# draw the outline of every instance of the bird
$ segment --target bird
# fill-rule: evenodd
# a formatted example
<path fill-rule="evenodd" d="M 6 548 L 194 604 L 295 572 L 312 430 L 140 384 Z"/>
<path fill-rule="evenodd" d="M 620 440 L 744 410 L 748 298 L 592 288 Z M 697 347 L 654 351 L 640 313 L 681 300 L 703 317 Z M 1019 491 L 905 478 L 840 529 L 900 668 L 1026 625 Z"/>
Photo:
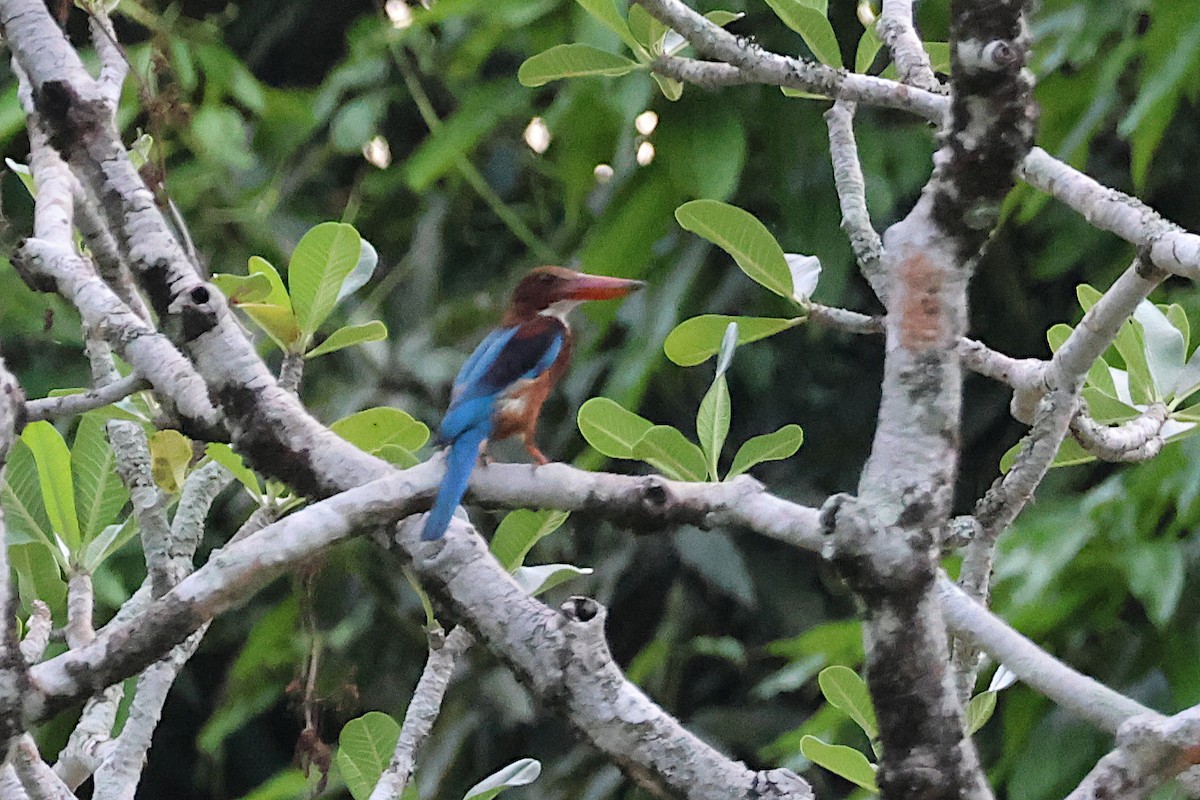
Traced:
<path fill-rule="evenodd" d="M 549 461 L 534 442 L 538 417 L 549 392 L 568 367 L 572 348 L 572 336 L 566 315 L 583 301 L 618 299 L 645 286 L 643 281 L 587 274 L 559 266 L 540 266 L 530 271 L 516 286 L 500 326 L 489 334 L 467 358 L 454 381 L 449 407 L 441 422 L 436 443 L 447 446 L 446 471 L 432 507 L 425 520 L 421 538 L 427 541 L 441 538 L 465 492 L 470 475 L 487 442 L 518 436 L 535 462 L 542 466 Z"/>

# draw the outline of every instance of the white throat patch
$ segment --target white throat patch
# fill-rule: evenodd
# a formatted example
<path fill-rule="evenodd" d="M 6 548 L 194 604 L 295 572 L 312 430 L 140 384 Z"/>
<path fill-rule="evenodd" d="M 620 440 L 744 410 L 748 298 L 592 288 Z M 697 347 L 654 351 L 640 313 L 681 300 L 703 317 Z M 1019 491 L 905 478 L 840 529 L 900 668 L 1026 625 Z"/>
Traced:
<path fill-rule="evenodd" d="M 578 300 L 561 300 L 552 304 L 548 307 L 540 312 L 539 315 L 550 316 L 556 317 L 565 324 L 567 315 L 583 301 Z"/>

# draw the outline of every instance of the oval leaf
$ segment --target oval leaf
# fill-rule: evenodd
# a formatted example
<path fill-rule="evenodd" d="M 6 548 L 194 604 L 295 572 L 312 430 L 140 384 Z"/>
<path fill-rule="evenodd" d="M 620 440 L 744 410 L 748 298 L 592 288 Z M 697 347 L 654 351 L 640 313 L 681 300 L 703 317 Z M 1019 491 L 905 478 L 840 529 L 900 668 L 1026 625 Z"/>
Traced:
<path fill-rule="evenodd" d="M 967 736 L 974 735 L 993 715 L 996 705 L 996 692 L 991 690 L 980 693 L 971 699 L 966 710 Z"/>
<path fill-rule="evenodd" d="M 214 274 L 210 280 L 226 297 L 231 304 L 237 305 L 243 303 L 264 301 L 272 294 L 272 284 L 266 275 L 259 273 L 243 276 L 228 274 Z"/>
<path fill-rule="evenodd" d="M 248 261 L 248 275 L 262 274 L 269 282 L 271 287 L 270 294 L 262 301 L 267 304 L 281 306 L 291 311 L 292 307 L 288 292 L 276 268 L 264 258 L 257 256 L 251 256 Z"/>
<path fill-rule="evenodd" d="M 74 496 L 70 454 L 63 438 L 50 422 L 38 421 L 27 425 L 21 435 L 21 439 L 29 448 L 35 459 L 43 501 L 52 529 L 62 540 L 73 554 L 77 551 L 81 543 L 80 531 Z"/>
<path fill-rule="evenodd" d="M 175 493 L 180 492 L 193 452 L 191 443 L 184 435 L 174 430 L 162 430 L 154 434 L 149 441 L 152 477 L 158 486 L 168 492 Z"/>
<path fill-rule="evenodd" d="M 380 712 L 370 712 L 345 724 L 340 734 L 337 760 L 340 773 L 355 800 L 368 800 L 382 773 L 388 764 L 399 737 L 400 725 L 388 715 Z"/>
<path fill-rule="evenodd" d="M 632 34 L 629 26 L 618 9 L 614 0 L 575 0 L 579 5 L 603 24 L 618 35 L 624 43 L 636 51 L 639 42 Z"/>
<path fill-rule="evenodd" d="M 336 330 L 318 346 L 308 352 L 305 358 L 313 358 L 355 345 L 368 342 L 385 340 L 387 336 L 387 329 L 383 322 L 374 320 L 367 323 L 342 327 Z"/>
<path fill-rule="evenodd" d="M 872 701 L 865 681 L 852 669 L 839 665 L 833 665 L 822 670 L 818 677 L 818 683 L 825 698 L 831 705 L 846 713 L 864 732 L 872 740 L 878 739 L 878 727 Z"/>
<path fill-rule="evenodd" d="M 803 755 L 814 763 L 869 791 L 875 792 L 879 791 L 875 781 L 875 768 L 863 754 L 854 748 L 841 745 L 831 745 L 811 735 L 806 735 L 801 739 L 800 748 Z"/>
<path fill-rule="evenodd" d="M 682 227 L 716 244 L 732 256 L 738 265 L 749 277 L 780 296 L 791 297 L 793 290 L 791 275 L 781 246 L 763 224 L 751 214 L 737 207 L 714 200 L 695 200 L 676 208 L 675 217 Z"/>
<path fill-rule="evenodd" d="M 136 515 L 130 514 L 123 523 L 109 525 L 94 538 L 86 547 L 83 560 L 84 569 L 93 573 L 107 558 L 118 550 L 135 535 L 139 532 Z"/>
<path fill-rule="evenodd" d="M 467 791 L 463 800 L 490 800 L 506 788 L 527 785 L 537 779 L 541 771 L 541 763 L 535 759 L 523 758 L 497 771 Z"/>
<path fill-rule="evenodd" d="M 358 263 L 362 249 L 360 236 L 352 226 L 343 223 L 327 222 L 318 225 L 308 231 L 297 245 L 289 262 L 288 281 L 292 304 L 300 331 L 309 336 L 320 327 L 334 307 L 343 283 Z"/>
<path fill-rule="evenodd" d="M 251 304 L 247 303 L 238 306 L 248 314 L 255 323 L 282 349 L 289 349 L 300 340 L 302 334 L 295 316 L 290 308 L 272 304 Z"/>
<path fill-rule="evenodd" d="M 32 453 L 27 445 L 19 438 L 10 449 L 3 473 L 4 478 L 0 493 L 6 527 L 6 538 L 9 546 L 39 541 L 56 553 L 51 526 L 42 497 L 37 467 Z"/>
<path fill-rule="evenodd" d="M 709 476 L 712 481 L 718 481 L 718 460 L 729 430 L 731 414 L 731 401 L 726 379 L 722 373 L 718 375 L 700 403 L 696 421 L 696 428 L 699 441 L 707 458 Z"/>
<path fill-rule="evenodd" d="M 803 430 L 799 425 L 789 424 L 773 433 L 753 437 L 742 445 L 735 456 L 733 463 L 726 477 L 727 480 L 742 474 L 755 465 L 766 461 L 787 459 L 792 456 L 803 443 Z"/>
<path fill-rule="evenodd" d="M 599 397 L 589 399 L 580 407 L 577 418 L 579 428 L 586 441 L 596 450 L 609 457 L 630 459 L 634 458 L 633 447 L 654 424 L 637 414 L 627 410 L 611 399 Z"/>
<path fill-rule="evenodd" d="M 689 440 L 676 428 L 665 425 L 656 425 L 649 429 L 633 447 L 633 456 L 650 464 L 669 478 L 682 481 L 703 482 L 706 472 L 706 465 L 704 455 L 700 448 Z"/>
<path fill-rule="evenodd" d="M 768 4 L 776 14 L 787 26 L 800 35 L 815 57 L 824 64 L 840 69 L 843 65 L 842 59 L 836 36 L 824 12 L 800 0 L 767 0 Z"/>
<path fill-rule="evenodd" d="M 262 490 L 257 475 L 246 466 L 241 456 L 228 445 L 223 443 L 209 443 L 205 451 L 208 456 L 224 467 L 257 499 L 262 498 Z"/>
<path fill-rule="evenodd" d="M 536 87 L 563 78 L 589 76 L 618 76 L 626 74 L 639 67 L 637 63 L 623 57 L 582 44 L 560 44 L 527 59 L 518 70 L 518 79 L 523 86 Z"/>
<path fill-rule="evenodd" d="M 498 527 L 491 541 L 490 549 L 502 566 L 510 572 L 522 565 L 527 554 L 535 543 L 561 527 L 568 517 L 570 512 L 550 510 L 540 511 L 525 509 L 518 509 L 507 514 Z"/>
<path fill-rule="evenodd" d="M 718 352 L 727 326 L 732 322 L 736 322 L 738 327 L 737 340 L 738 346 L 763 339 L 804 322 L 803 316 L 790 319 L 780 318 L 742 317 L 722 315 L 702 315 L 684 321 L 673 329 L 664 342 L 664 352 L 671 361 L 681 366 L 693 366 L 701 363 Z"/>
<path fill-rule="evenodd" d="M 409 451 L 419 449 L 429 438 L 429 428 L 400 409 L 388 407 L 375 407 L 358 412 L 335 422 L 329 427 L 333 432 L 366 452 L 373 453 L 386 445 L 397 445 Z"/>
<path fill-rule="evenodd" d="M 75 498 L 82 538 L 86 543 L 112 523 L 129 498 L 129 492 L 116 472 L 114 452 L 106 437 L 104 416 L 94 413 L 82 415 L 73 443 L 71 454 L 71 468 L 74 484 Z"/>

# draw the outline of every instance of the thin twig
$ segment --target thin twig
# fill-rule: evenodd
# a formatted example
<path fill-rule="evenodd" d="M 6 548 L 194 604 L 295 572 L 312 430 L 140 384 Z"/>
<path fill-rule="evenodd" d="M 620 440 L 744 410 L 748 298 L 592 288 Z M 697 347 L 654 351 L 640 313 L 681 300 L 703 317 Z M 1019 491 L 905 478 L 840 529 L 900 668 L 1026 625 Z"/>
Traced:
<path fill-rule="evenodd" d="M 1013 629 L 963 592 L 960 588 L 943 575 L 938 580 L 937 585 L 947 626 L 955 633 L 968 639 L 1011 670 L 1023 681 L 1062 707 L 1111 733 L 1115 733 L 1124 722 L 1138 715 L 1162 716 L 1131 699 L 1070 668 Z"/>
<path fill-rule="evenodd" d="M 834 180 L 842 213 L 841 227 L 848 237 L 862 273 L 882 302 L 886 303 L 888 286 L 882 264 L 883 241 L 872 225 L 866 202 L 866 190 L 853 129 L 854 103 L 840 98 L 825 114 L 829 135 Z"/>
<path fill-rule="evenodd" d="M 474 637 L 459 625 L 435 647 L 431 633 L 431 648 L 427 662 L 409 703 L 394 753 L 388 766 L 373 789 L 370 800 L 398 800 L 411 779 L 418 752 L 428 737 L 439 714 L 444 696 L 459 659 L 474 642 Z"/>
<path fill-rule="evenodd" d="M 883 0 L 881 12 L 876 24 L 877 35 L 889 47 L 901 82 L 923 89 L 936 92 L 945 92 L 946 88 L 938 80 L 933 71 L 929 57 L 914 27 L 914 13 L 912 0 Z"/>

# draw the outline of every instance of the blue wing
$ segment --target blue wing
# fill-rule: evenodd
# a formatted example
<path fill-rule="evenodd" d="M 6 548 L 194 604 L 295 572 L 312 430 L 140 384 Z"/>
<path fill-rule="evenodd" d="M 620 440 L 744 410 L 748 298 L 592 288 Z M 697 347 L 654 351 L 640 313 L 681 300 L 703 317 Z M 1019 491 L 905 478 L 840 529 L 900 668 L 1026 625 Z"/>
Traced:
<path fill-rule="evenodd" d="M 490 419 L 495 400 L 507 389 L 520 380 L 535 378 L 550 368 L 561 352 L 566 339 L 566 329 L 558 319 L 543 316 L 511 328 L 497 330 L 485 338 L 464 364 L 455 382 L 451 404 L 441 424 L 439 440 L 451 443 L 465 431 Z"/>
<path fill-rule="evenodd" d="M 497 398 L 517 381 L 534 378 L 549 369 L 562 351 L 566 338 L 566 327 L 555 318 L 540 317 L 515 327 L 497 330 L 484 339 L 461 368 L 454 385 L 451 404 L 440 426 L 439 440 L 450 445 L 447 457 L 447 470 L 432 508 L 426 519 L 422 535 L 423 540 L 433 540 L 442 537 L 466 489 L 481 447 L 492 431 L 492 415 Z"/>

